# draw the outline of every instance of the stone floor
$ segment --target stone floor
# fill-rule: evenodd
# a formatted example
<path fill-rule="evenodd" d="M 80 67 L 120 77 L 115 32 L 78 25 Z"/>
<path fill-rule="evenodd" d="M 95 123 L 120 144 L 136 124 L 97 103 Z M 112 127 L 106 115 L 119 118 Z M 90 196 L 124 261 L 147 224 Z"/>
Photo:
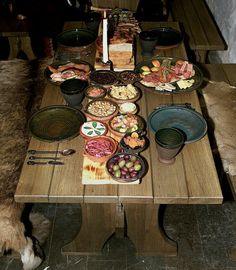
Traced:
<path fill-rule="evenodd" d="M 62 204 L 58 205 L 48 204 L 40 204 L 34 205 L 34 210 L 43 213 L 52 221 L 52 227 L 50 235 L 44 247 L 46 258 L 44 262 L 39 268 L 39 270 L 56 270 L 65 269 L 72 270 L 76 269 L 83 270 L 153 270 L 236 270 L 236 261 L 229 260 L 229 251 L 232 246 L 236 245 L 236 204 L 227 200 L 223 205 L 170 205 L 166 206 L 164 218 L 164 227 L 169 237 L 178 242 L 178 257 L 135 257 L 135 248 L 129 239 L 113 237 L 108 241 L 104 247 L 102 256 L 62 256 L 60 252 L 61 247 L 72 240 L 79 230 L 81 222 L 81 210 L 80 205 L 72 204 Z M 23 269 L 20 260 L 7 257 L 2 257 L 0 260 L 0 270 L 14 270 Z"/>

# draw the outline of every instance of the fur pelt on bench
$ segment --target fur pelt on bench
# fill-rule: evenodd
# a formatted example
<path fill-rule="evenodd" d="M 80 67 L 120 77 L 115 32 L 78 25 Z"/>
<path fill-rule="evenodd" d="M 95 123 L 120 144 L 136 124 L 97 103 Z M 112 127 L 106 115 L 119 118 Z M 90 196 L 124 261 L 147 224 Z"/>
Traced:
<path fill-rule="evenodd" d="M 234 122 L 236 117 L 236 87 L 231 86 L 225 82 L 209 82 L 205 88 L 203 88 L 202 92 L 208 116 L 209 117 L 208 122 L 210 124 L 210 128 L 214 131 L 214 135 L 216 144 L 216 149 L 218 152 L 222 161 L 225 172 L 232 176 L 236 176 L 236 144 L 235 146 L 236 138 L 236 127 Z"/>
<path fill-rule="evenodd" d="M 25 224 L 21 221 L 24 205 L 14 202 L 14 195 L 18 181 L 22 164 L 24 160 L 29 140 L 26 128 L 28 118 L 33 110 L 37 109 L 44 87 L 45 81 L 42 74 L 44 67 L 38 69 L 38 62 L 31 62 L 17 59 L 8 61 L 0 61 L 0 154 L 0 229 L 0 251 L 3 249 L 7 250 L 10 249 L 14 250 L 20 254 L 24 269 L 35 269 L 42 261 L 40 254 L 34 246 L 36 242 L 31 239 L 31 234 L 26 231 Z M 38 219 L 42 223 L 37 225 L 43 227 L 48 231 L 50 227 L 50 222 L 46 219 L 41 217 L 35 219 L 35 215 L 30 215 L 35 227 Z"/>

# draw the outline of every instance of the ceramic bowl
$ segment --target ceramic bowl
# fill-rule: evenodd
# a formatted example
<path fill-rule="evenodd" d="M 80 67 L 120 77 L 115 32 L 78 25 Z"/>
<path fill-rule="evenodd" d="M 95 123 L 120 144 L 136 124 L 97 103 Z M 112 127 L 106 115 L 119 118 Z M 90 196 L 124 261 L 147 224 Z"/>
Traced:
<path fill-rule="evenodd" d="M 125 84 L 134 83 L 140 80 L 141 80 L 141 78 L 138 73 L 135 72 L 131 70 L 125 70 L 119 73 L 119 77 L 120 81 L 121 81 Z"/>
<path fill-rule="evenodd" d="M 129 113 L 132 114 L 136 114 L 138 111 L 137 105 L 135 103 L 131 102 L 124 102 L 126 103 L 119 104 L 119 111 L 121 114 L 125 114 Z"/>
<path fill-rule="evenodd" d="M 121 114 L 114 116 L 109 120 L 108 125 L 108 129 L 115 135 L 119 137 L 123 137 L 126 133 L 130 133 L 135 131 L 138 130 L 144 130 L 145 128 L 145 120 L 141 117 L 139 115 L 129 114 Z"/>
<path fill-rule="evenodd" d="M 92 85 L 88 86 L 85 90 L 85 96 L 90 99 L 93 100 L 97 99 L 101 98 L 100 99 L 105 97 L 107 92 L 107 89 L 100 85 Z"/>
<path fill-rule="evenodd" d="M 84 150 L 84 155 L 88 157 L 89 159 L 93 161 L 102 163 L 107 161 L 109 159 L 116 153 L 117 147 L 118 146 L 116 141 L 112 138 L 108 136 L 98 136 L 100 137 L 96 137 L 88 139 L 86 142 Z"/>
<path fill-rule="evenodd" d="M 147 138 L 137 132 L 132 132 L 134 133 L 128 133 L 124 135 L 120 141 L 120 147 L 124 153 L 137 154 L 145 150 L 147 146 Z"/>
<path fill-rule="evenodd" d="M 108 173 L 115 181 L 123 183 L 128 182 L 132 182 L 142 178 L 146 172 L 147 168 L 147 166 L 144 160 L 139 156 L 135 154 L 119 153 L 113 156 L 108 160 L 106 164 L 106 168 Z"/>
<path fill-rule="evenodd" d="M 117 84 L 119 81 L 115 72 L 108 70 L 98 70 L 91 72 L 89 76 L 89 80 L 91 84 L 98 84 L 103 86 L 104 87 L 108 88 L 112 85 Z"/>
<path fill-rule="evenodd" d="M 89 102 L 87 105 L 84 112 L 87 117 L 92 120 L 106 122 L 110 120 L 113 117 L 118 114 L 118 109 L 119 111 L 118 105 L 114 102 L 108 99 L 99 99 Z"/>
<path fill-rule="evenodd" d="M 113 85 L 108 91 L 108 97 L 112 100 L 118 104 L 120 104 L 128 102 L 133 102 L 137 101 L 140 97 L 141 94 L 139 89 L 131 84 L 127 84 L 129 85 Z"/>
<path fill-rule="evenodd" d="M 99 136 L 103 136 L 106 135 L 108 130 L 107 125 L 99 121 L 87 121 L 82 124 L 80 128 L 80 135 L 86 140 L 95 137 Z"/>

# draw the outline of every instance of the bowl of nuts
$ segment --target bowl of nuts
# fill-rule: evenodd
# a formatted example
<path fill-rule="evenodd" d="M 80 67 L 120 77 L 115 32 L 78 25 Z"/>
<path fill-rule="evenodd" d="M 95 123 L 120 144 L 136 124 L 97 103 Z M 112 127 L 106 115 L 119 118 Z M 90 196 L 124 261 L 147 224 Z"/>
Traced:
<path fill-rule="evenodd" d="M 88 118 L 91 120 L 106 122 L 110 120 L 113 117 L 118 114 L 119 109 L 117 104 L 114 102 L 108 99 L 98 99 L 96 100 L 90 101 L 87 105 L 84 112 L 87 118 Z"/>
<path fill-rule="evenodd" d="M 137 155 L 135 154 L 119 153 L 114 155 L 108 160 L 106 164 L 106 168 L 108 173 L 112 178 L 114 180 L 121 183 L 132 182 L 142 178 L 145 175 L 147 167 L 145 162 L 144 159 Z"/>

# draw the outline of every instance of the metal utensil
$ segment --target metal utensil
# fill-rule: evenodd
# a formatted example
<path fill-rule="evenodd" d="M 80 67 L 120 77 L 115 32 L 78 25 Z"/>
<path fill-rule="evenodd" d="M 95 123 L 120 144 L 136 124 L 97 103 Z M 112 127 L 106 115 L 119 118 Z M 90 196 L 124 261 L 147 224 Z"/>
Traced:
<path fill-rule="evenodd" d="M 76 151 L 73 149 L 65 149 L 61 151 L 48 151 L 40 150 L 36 150 L 30 149 L 32 150 L 28 150 L 28 153 L 33 155 L 38 154 L 60 154 L 64 156 L 66 156 L 74 154 Z"/>
<path fill-rule="evenodd" d="M 62 158 L 58 157 L 43 157 L 33 156 L 29 156 L 29 159 L 32 160 L 42 159 L 55 160 L 59 160 Z"/>
<path fill-rule="evenodd" d="M 33 160 L 27 162 L 28 165 L 64 165 L 64 163 L 59 161 L 51 161 L 53 160 L 49 161 L 41 162 L 32 161 Z"/>

